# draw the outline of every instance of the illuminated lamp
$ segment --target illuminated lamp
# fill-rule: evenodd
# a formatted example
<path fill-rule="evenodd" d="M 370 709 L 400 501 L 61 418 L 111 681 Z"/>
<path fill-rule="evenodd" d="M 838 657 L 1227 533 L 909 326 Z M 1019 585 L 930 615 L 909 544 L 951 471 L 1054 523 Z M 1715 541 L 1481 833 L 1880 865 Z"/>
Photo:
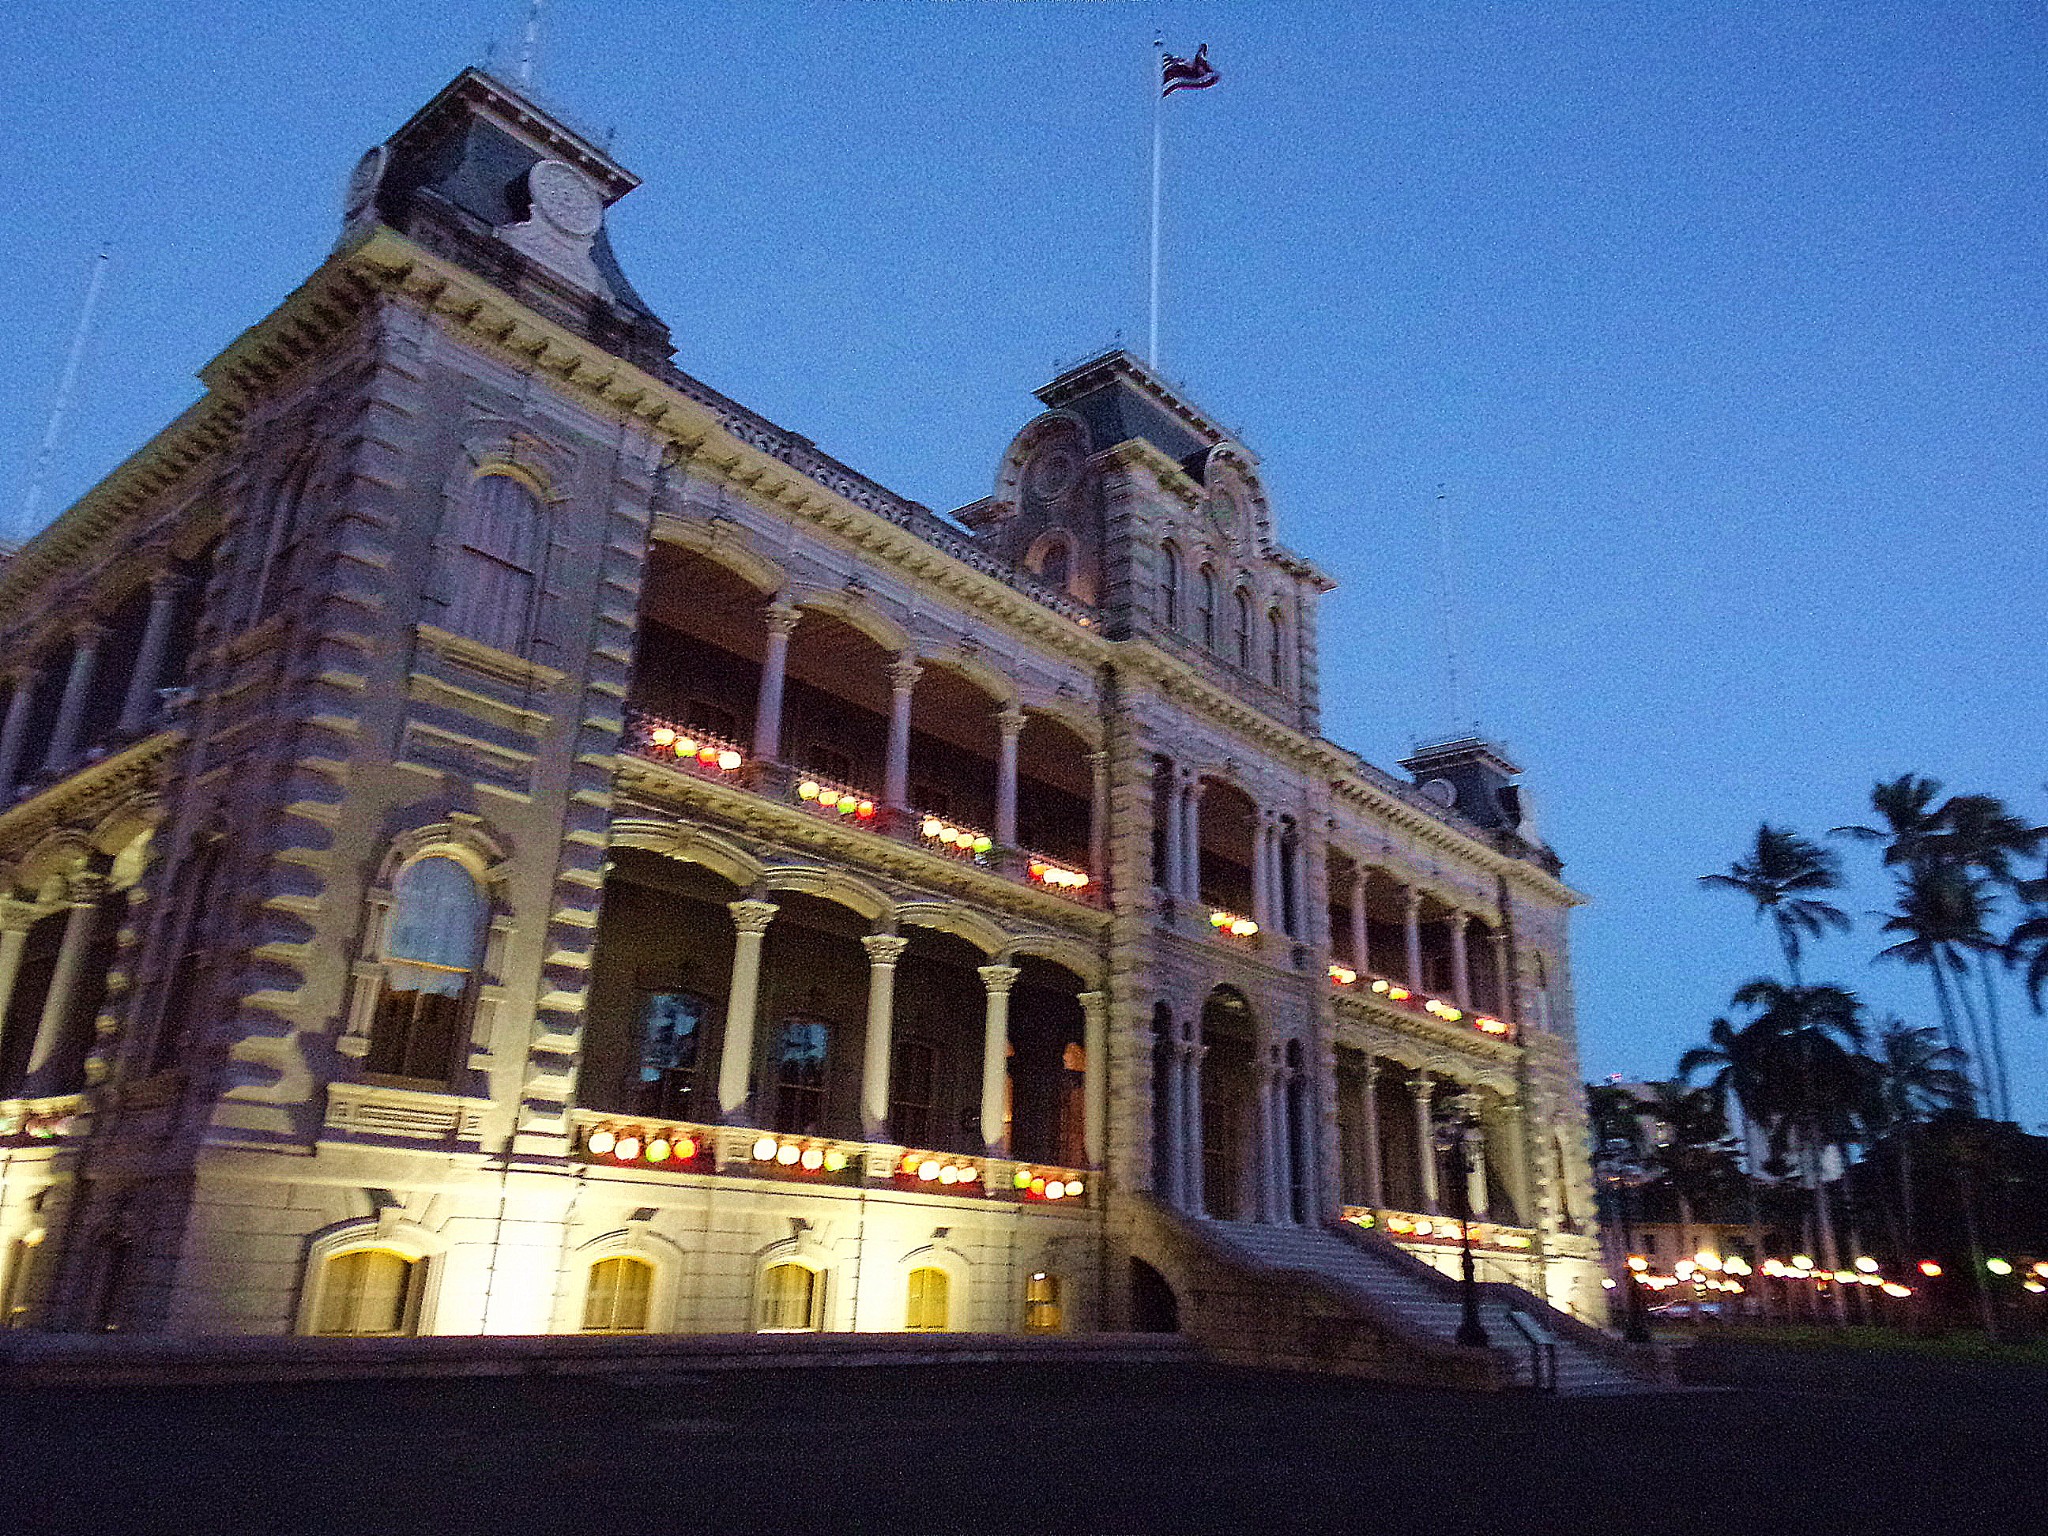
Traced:
<path fill-rule="evenodd" d="M 1606 1277 L 1602 1279 L 1601 1284 L 1603 1289 L 1611 1290 L 1616 1287 L 1616 1281 L 1610 1277 Z"/>
<path fill-rule="evenodd" d="M 738 768 L 743 760 L 740 753 L 730 748 L 719 752 L 717 759 L 717 766 L 722 770 L 728 771 Z"/>
<path fill-rule="evenodd" d="M 760 1137 L 752 1146 L 752 1155 L 756 1161 L 773 1161 L 777 1152 L 777 1143 L 773 1137 Z"/>
<path fill-rule="evenodd" d="M 1387 994 L 1392 1000 L 1399 1001 L 1409 1000 L 1412 994 L 1407 988 L 1394 986 L 1389 988 Z"/>
<path fill-rule="evenodd" d="M 836 1173 L 844 1170 L 848 1161 L 847 1154 L 841 1150 L 833 1149 L 824 1154 L 824 1169 L 829 1173 Z"/>
<path fill-rule="evenodd" d="M 2037 1280 L 2030 1279 L 2023 1282 L 2024 1289 L 2031 1293 L 2040 1294 L 2048 1290 L 2048 1286 Z"/>
<path fill-rule="evenodd" d="M 1721 1271 L 1724 1267 L 1724 1262 L 1720 1256 L 1712 1251 L 1703 1249 L 1695 1254 L 1694 1261 L 1700 1268 L 1712 1271 Z"/>
<path fill-rule="evenodd" d="M 673 749 L 678 757 L 689 757 L 695 755 L 698 749 L 698 744 L 694 739 L 687 736 L 678 736 L 675 740 Z"/>
<path fill-rule="evenodd" d="M 1026 1169 L 1017 1169 L 1013 1175 L 1013 1187 L 1019 1190 L 1024 1190 L 1029 1188 L 1031 1181 L 1031 1173 Z"/>
<path fill-rule="evenodd" d="M 667 727 L 661 727 L 653 730 L 650 734 L 650 739 L 655 745 L 666 747 L 671 745 L 677 740 L 677 732 Z"/>
<path fill-rule="evenodd" d="M 1648 1261 L 1644 1257 L 1631 1255 L 1626 1262 L 1629 1269 L 1638 1273 L 1642 1273 L 1648 1270 Z"/>
<path fill-rule="evenodd" d="M 907 1152 L 901 1162 L 900 1171 L 907 1176 L 915 1176 L 920 1159 L 920 1154 L 913 1152 Z"/>
<path fill-rule="evenodd" d="M 667 1160 L 672 1150 L 672 1144 L 664 1138 L 658 1137 L 648 1142 L 645 1153 L 646 1160 L 651 1163 L 659 1163 Z"/>
<path fill-rule="evenodd" d="M 1231 920 L 1229 914 L 1219 911 L 1212 911 L 1209 919 L 1212 927 L 1220 929 L 1230 924 Z"/>
<path fill-rule="evenodd" d="M 1045 1179 L 1041 1176 L 1033 1176 L 1029 1182 L 1029 1189 L 1032 1194 L 1044 1196 L 1047 1186 Z"/>
<path fill-rule="evenodd" d="M 1057 1180 L 1051 1180 L 1045 1186 L 1045 1195 L 1048 1200 L 1058 1200 L 1064 1198 L 1067 1190 L 1064 1182 Z"/>
<path fill-rule="evenodd" d="M 1379 994 L 1384 994 L 1388 992 L 1390 984 L 1383 979 L 1375 979 L 1371 986 L 1371 990 Z"/>
<path fill-rule="evenodd" d="M 1067 1194 L 1069 1198 L 1080 1198 L 1084 1192 L 1084 1187 L 1081 1181 L 1069 1179 L 1067 1183 Z"/>
<path fill-rule="evenodd" d="M 1027 864 L 1027 872 L 1030 878 L 1045 880 L 1050 878 L 1048 867 L 1042 861 L 1032 860 Z"/>
<path fill-rule="evenodd" d="M 1231 926 L 1231 931 L 1238 936 L 1248 937 L 1256 935 L 1259 931 L 1259 926 L 1256 922 L 1249 919 L 1237 919 Z"/>
<path fill-rule="evenodd" d="M 1802 1271 L 1811 1271 L 1814 1267 L 1814 1262 L 1807 1254 L 1794 1255 L 1790 1262 L 1794 1269 Z"/>
<path fill-rule="evenodd" d="M 950 1164 L 939 1169 L 938 1180 L 942 1185 L 952 1185 L 958 1181 L 958 1170 Z"/>
<path fill-rule="evenodd" d="M 937 1160 L 928 1158 L 919 1163 L 917 1170 L 917 1176 L 920 1181 L 929 1182 L 938 1178 L 941 1171 L 941 1166 Z"/>
<path fill-rule="evenodd" d="M 934 817 L 926 817 L 921 824 L 920 830 L 923 836 L 930 838 L 938 837 L 944 825 Z"/>
<path fill-rule="evenodd" d="M 858 819 L 872 819 L 876 809 L 873 801 L 864 799 L 857 804 L 855 813 Z"/>
<path fill-rule="evenodd" d="M 1929 1278 L 1939 1277 L 1943 1272 L 1942 1267 L 1938 1262 L 1931 1260 L 1923 1260 L 1918 1263 L 1917 1268 L 1922 1275 Z"/>
<path fill-rule="evenodd" d="M 801 1166 L 807 1171 L 816 1171 L 822 1167 L 824 1160 L 824 1154 L 822 1149 L 815 1147 L 803 1149 L 800 1160 Z"/>
<path fill-rule="evenodd" d="M 2032 1266 L 2033 1274 L 2048 1280 L 2048 1261 L 2037 1261 Z"/>
<path fill-rule="evenodd" d="M 970 1165 L 961 1167 L 958 1171 L 959 1183 L 972 1183 L 978 1180 L 979 1172 L 977 1167 Z"/>
<path fill-rule="evenodd" d="M 611 1151 L 617 1140 L 615 1133 L 608 1128 L 600 1128 L 589 1133 L 586 1142 L 586 1149 L 592 1154 L 603 1155 Z"/>
<path fill-rule="evenodd" d="M 1897 1298 L 1903 1298 L 1910 1297 L 1913 1293 L 1909 1287 L 1895 1282 L 1884 1282 L 1882 1289 L 1884 1294 Z"/>
<path fill-rule="evenodd" d="M 2011 1262 L 2001 1257 L 1994 1257 L 1986 1260 L 1985 1267 L 1991 1273 L 2002 1277 L 2013 1273 L 2013 1267 Z"/>
<path fill-rule="evenodd" d="M 951 845 L 955 843 L 958 837 L 956 830 L 949 826 L 942 826 L 936 836 L 936 840 L 943 845 Z"/>
<path fill-rule="evenodd" d="M 820 785 L 816 782 L 811 780 L 806 780 L 799 785 L 798 792 L 799 798 L 807 802 L 815 801 L 819 798 L 821 791 Z"/>
<path fill-rule="evenodd" d="M 677 1139 L 674 1145 L 674 1155 L 679 1160 L 686 1161 L 694 1158 L 698 1149 L 693 1137 L 683 1136 Z"/>
<path fill-rule="evenodd" d="M 1849 1270 L 1838 1270 L 1833 1272 L 1833 1277 L 1836 1282 L 1844 1285 L 1856 1283 L 1858 1279 L 1856 1272 Z"/>
<path fill-rule="evenodd" d="M 1681 1281 L 1689 1279 L 1697 1273 L 1697 1268 L 1692 1261 L 1684 1260 L 1677 1263 L 1674 1267 L 1674 1277 Z"/>
<path fill-rule="evenodd" d="M 836 808 L 840 814 L 852 814 L 858 809 L 858 798 L 851 794 L 843 793 L 837 797 Z"/>
<path fill-rule="evenodd" d="M 1085 873 L 1075 872 L 1069 876 L 1070 884 L 1077 889 L 1087 886 L 1090 882 L 1090 876 Z"/>
<path fill-rule="evenodd" d="M 615 1156 L 622 1161 L 633 1161 L 637 1159 L 642 1145 L 637 1136 L 628 1135 L 619 1139 L 615 1147 Z"/>
<path fill-rule="evenodd" d="M 994 846 L 992 839 L 985 835 L 978 835 L 972 840 L 971 847 L 973 852 L 980 854 L 990 852 Z"/>
<path fill-rule="evenodd" d="M 1866 1274 L 1874 1274 L 1878 1272 L 1880 1266 L 1875 1259 L 1866 1255 L 1857 1257 L 1854 1261 L 1854 1269 Z"/>
<path fill-rule="evenodd" d="M 1429 1220 L 1420 1220 L 1415 1223 L 1414 1231 L 1417 1236 L 1430 1236 L 1435 1229 L 1435 1224 Z"/>
<path fill-rule="evenodd" d="M 793 1166 L 797 1164 L 802 1154 L 802 1149 L 796 1142 L 784 1142 L 778 1147 L 775 1157 L 778 1164 L 785 1166 Z"/>
<path fill-rule="evenodd" d="M 698 748 L 696 755 L 699 761 L 708 764 L 715 764 L 719 756 L 718 749 L 709 745 L 703 745 Z"/>

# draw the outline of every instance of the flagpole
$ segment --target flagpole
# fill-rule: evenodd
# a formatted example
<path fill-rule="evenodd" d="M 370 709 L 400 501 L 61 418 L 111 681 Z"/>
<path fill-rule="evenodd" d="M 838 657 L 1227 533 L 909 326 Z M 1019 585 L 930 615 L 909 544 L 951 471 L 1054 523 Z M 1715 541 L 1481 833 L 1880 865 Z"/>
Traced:
<path fill-rule="evenodd" d="M 1152 72 L 1153 124 L 1150 242 L 1150 296 L 1147 364 L 1155 371 L 1158 365 L 1161 197 L 1163 130 L 1163 34 L 1155 38 L 1155 66 Z"/>

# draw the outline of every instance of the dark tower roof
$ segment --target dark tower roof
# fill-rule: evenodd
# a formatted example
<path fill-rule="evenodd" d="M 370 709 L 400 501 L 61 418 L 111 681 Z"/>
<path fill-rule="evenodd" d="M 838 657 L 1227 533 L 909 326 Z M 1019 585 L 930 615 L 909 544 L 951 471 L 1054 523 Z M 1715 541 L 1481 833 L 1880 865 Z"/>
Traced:
<path fill-rule="evenodd" d="M 1200 481 L 1208 449 L 1231 438 L 1229 433 L 1185 399 L 1157 373 L 1127 351 L 1119 347 L 1070 368 L 1035 393 L 1048 408 L 1068 410 L 1084 421 L 1098 449 L 1135 439 L 1147 441 Z"/>

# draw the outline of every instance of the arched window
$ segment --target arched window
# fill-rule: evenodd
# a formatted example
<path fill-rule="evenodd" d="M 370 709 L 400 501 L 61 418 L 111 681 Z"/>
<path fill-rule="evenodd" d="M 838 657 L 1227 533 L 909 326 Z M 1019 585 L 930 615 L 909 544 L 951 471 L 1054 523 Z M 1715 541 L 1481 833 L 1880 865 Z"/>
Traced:
<path fill-rule="evenodd" d="M 1163 608 L 1166 627 L 1171 630 L 1179 630 L 1181 623 L 1181 607 L 1182 557 L 1178 546 L 1168 540 L 1162 547 L 1163 571 Z"/>
<path fill-rule="evenodd" d="M 1046 543 L 1039 560 L 1038 573 L 1045 582 L 1062 590 L 1066 589 L 1069 580 L 1071 563 L 1071 550 L 1065 537 L 1053 537 Z"/>
<path fill-rule="evenodd" d="M 1240 588 L 1235 594 L 1235 647 L 1238 666 L 1249 671 L 1253 664 L 1252 652 L 1253 644 L 1253 608 L 1250 595 Z"/>
<path fill-rule="evenodd" d="M 922 1267 L 911 1271 L 908 1277 L 906 1330 L 912 1332 L 939 1332 L 948 1330 L 950 1280 L 945 1270 L 934 1267 Z"/>
<path fill-rule="evenodd" d="M 507 474 L 497 473 L 482 475 L 472 487 L 463 515 L 460 543 L 454 555 L 449 628 L 458 633 L 506 651 L 523 653 L 528 642 L 543 541 L 541 500 L 524 481 Z"/>
<path fill-rule="evenodd" d="M 424 1262 L 388 1249 L 363 1247 L 326 1259 L 319 1276 L 320 1294 L 312 1332 L 322 1336 L 369 1337 L 408 1336 L 417 1331 L 419 1294 Z"/>
<path fill-rule="evenodd" d="M 268 519 L 260 563 L 249 591 L 249 606 L 244 623 L 252 625 L 264 617 L 275 595 L 287 585 L 302 530 L 300 511 L 314 467 L 314 457 L 309 452 L 287 467 L 272 487 L 267 503 Z"/>
<path fill-rule="evenodd" d="M 384 980 L 365 1060 L 366 1071 L 387 1076 L 445 1082 L 453 1069 L 456 1046 L 465 1033 L 487 912 L 483 895 L 469 869 L 452 857 L 436 854 L 410 864 L 398 878 L 386 936 Z"/>
<path fill-rule="evenodd" d="M 1063 1330 L 1063 1313 L 1060 1278 L 1045 1272 L 1036 1272 L 1028 1278 L 1025 1296 L 1024 1330 L 1028 1333 L 1057 1333 Z"/>
<path fill-rule="evenodd" d="M 655 1266 L 643 1259 L 626 1254 L 604 1258 L 591 1267 L 581 1331 L 597 1333 L 638 1333 L 647 1331 Z"/>
<path fill-rule="evenodd" d="M 1213 650 L 1216 644 L 1216 608 L 1217 588 L 1214 570 L 1205 563 L 1199 571 L 1197 594 L 1197 627 L 1203 646 Z"/>
<path fill-rule="evenodd" d="M 789 1261 L 772 1264 L 762 1275 L 759 1332 L 793 1332 L 818 1331 L 821 1289 L 817 1272 L 805 1265 Z"/>
<path fill-rule="evenodd" d="M 1285 674 L 1285 628 L 1281 611 L 1277 606 L 1269 610 L 1270 680 L 1275 688 L 1284 686 Z"/>

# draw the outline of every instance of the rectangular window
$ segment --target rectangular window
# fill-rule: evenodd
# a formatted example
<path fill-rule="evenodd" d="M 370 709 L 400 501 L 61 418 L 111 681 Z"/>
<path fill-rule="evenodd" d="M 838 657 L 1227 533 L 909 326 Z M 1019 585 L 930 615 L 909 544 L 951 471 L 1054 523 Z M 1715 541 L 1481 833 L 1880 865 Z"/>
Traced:
<path fill-rule="evenodd" d="M 760 1332 L 816 1331 L 818 1325 L 819 1278 L 816 1272 L 801 1264 L 786 1262 L 773 1265 L 763 1274 Z"/>
<path fill-rule="evenodd" d="M 364 1065 L 369 1074 L 445 1083 L 453 1069 L 457 1038 L 463 1026 L 468 971 L 420 963 L 390 961 Z"/>
<path fill-rule="evenodd" d="M 414 1331 L 416 1290 L 422 1264 L 390 1250 L 362 1249 L 336 1256 L 325 1263 L 314 1333 L 324 1336 L 376 1337 L 409 1335 Z"/>
<path fill-rule="evenodd" d="M 947 1273 L 939 1268 L 923 1267 L 912 1271 L 908 1278 L 906 1332 L 932 1332 L 947 1331 L 950 1283 Z"/>
<path fill-rule="evenodd" d="M 633 1109 L 637 1113 L 671 1119 L 689 1119 L 702 1026 L 706 1013 L 706 1002 L 695 994 L 678 991 L 650 990 L 642 993 L 639 1021 L 640 1056 L 637 1079 L 633 1087 Z"/>
<path fill-rule="evenodd" d="M 1061 1286 L 1059 1278 L 1045 1273 L 1034 1273 L 1027 1283 L 1024 1326 L 1027 1333 L 1058 1333 L 1063 1328 L 1063 1310 L 1061 1302 Z"/>
<path fill-rule="evenodd" d="M 822 1135 L 824 1127 L 829 1026 L 818 1020 L 795 1019 L 784 1021 L 777 1040 L 775 1129 L 786 1134 Z"/>
<path fill-rule="evenodd" d="M 599 1261 L 591 1268 L 583 1326 L 585 1332 L 634 1333 L 647 1331 L 654 1266 L 636 1257 L 621 1255 Z"/>
<path fill-rule="evenodd" d="M 898 1040 L 894 1046 L 890 1085 L 891 1095 L 889 1113 L 891 1133 L 899 1145 L 922 1148 L 931 1146 L 933 1102 L 937 1059 L 936 1050 L 928 1044 L 912 1040 Z"/>

